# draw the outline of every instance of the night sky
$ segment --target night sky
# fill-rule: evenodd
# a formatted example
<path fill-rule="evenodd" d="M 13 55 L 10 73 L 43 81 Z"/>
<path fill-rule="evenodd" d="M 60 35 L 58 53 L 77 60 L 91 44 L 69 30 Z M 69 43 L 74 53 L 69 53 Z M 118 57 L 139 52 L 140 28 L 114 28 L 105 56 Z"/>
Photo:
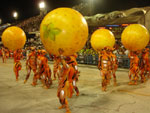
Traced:
<path fill-rule="evenodd" d="M 38 4 L 41 0 L 1 0 L 0 12 L 0 17 L 2 20 L 2 24 L 9 22 L 14 22 L 15 20 L 14 18 L 13 20 L 12 13 L 13 11 L 17 11 L 19 15 L 18 20 L 23 20 L 25 19 L 39 14 L 40 11 L 39 10 Z M 93 14 L 100 13 L 105 13 L 116 10 L 121 10 L 128 9 L 134 7 L 139 7 L 150 6 L 150 0 L 93 0 L 93 6 L 92 4 L 93 10 Z M 61 7 L 72 7 L 72 6 L 80 4 L 82 2 L 87 2 L 91 0 L 43 0 L 44 1 L 46 2 L 46 7 L 48 11 L 49 11 L 56 8 Z"/>

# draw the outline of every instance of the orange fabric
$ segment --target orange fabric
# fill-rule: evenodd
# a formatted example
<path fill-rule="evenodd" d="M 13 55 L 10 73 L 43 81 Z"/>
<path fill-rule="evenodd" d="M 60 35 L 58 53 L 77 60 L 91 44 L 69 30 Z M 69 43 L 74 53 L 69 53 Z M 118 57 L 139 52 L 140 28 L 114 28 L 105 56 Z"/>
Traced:
<path fill-rule="evenodd" d="M 67 60 L 61 59 L 61 61 L 62 67 L 60 71 L 59 82 L 57 96 L 59 97 L 60 101 L 61 104 L 67 106 L 68 102 L 66 105 L 66 103 L 62 103 L 63 100 L 66 100 L 66 96 L 69 96 L 67 97 L 71 98 L 73 93 L 73 87 L 74 89 L 72 82 L 74 81 L 72 80 L 74 73 L 75 75 L 75 71 L 74 66 L 78 64 L 77 63 L 76 60 L 74 56 L 70 56 L 66 58 L 68 59 Z M 63 89 L 64 93 L 63 97 L 62 95 L 61 97 L 60 93 Z M 75 87 L 77 91 L 77 92 L 79 96 L 79 92 L 77 88 L 77 87 Z"/>
<path fill-rule="evenodd" d="M 69 82 L 68 97 L 71 98 L 73 94 L 73 89 L 75 89 L 77 97 L 79 95 L 79 91 L 77 86 L 76 85 L 76 81 L 78 80 L 79 72 L 77 68 L 78 62 L 77 64 L 76 57 L 77 59 L 77 54 L 73 54 L 75 55 L 72 55 L 65 59 L 68 60 L 66 62 L 69 66 L 68 80 Z M 74 84 L 73 86 L 73 82 L 74 80 Z"/>
<path fill-rule="evenodd" d="M 6 61 L 7 56 L 6 58 L 6 52 L 5 48 L 2 48 L 2 59 L 4 64 Z"/>
<path fill-rule="evenodd" d="M 61 101 L 60 92 L 61 90 L 66 89 L 65 86 L 66 80 L 67 82 L 67 77 L 69 70 L 66 66 L 67 65 L 65 61 L 64 60 L 64 59 L 61 60 L 62 66 L 60 73 L 58 84 L 57 96 L 58 96 Z M 66 94 L 66 90 L 64 90 L 64 94 Z M 66 98 L 66 95 L 64 95 L 64 98 Z"/>
<path fill-rule="evenodd" d="M 75 70 L 71 65 L 69 68 L 68 80 L 71 84 L 72 82 L 72 78 L 75 72 Z"/>
<path fill-rule="evenodd" d="M 41 50 L 38 50 L 37 52 L 37 56 L 38 58 L 41 54 Z"/>
<path fill-rule="evenodd" d="M 101 58 L 101 63 L 100 61 L 101 65 L 101 69 L 104 70 L 109 70 L 110 69 L 110 65 L 111 63 L 108 55 L 106 54 L 104 54 Z"/>
<path fill-rule="evenodd" d="M 61 67 L 60 68 L 60 63 L 61 61 L 59 57 L 54 56 L 54 60 L 53 69 L 53 73 L 55 80 L 56 78 L 56 74 Z"/>
<path fill-rule="evenodd" d="M 102 90 L 105 91 L 106 91 L 107 84 L 109 84 L 110 80 L 111 75 L 110 77 L 111 67 L 111 62 L 110 55 L 107 54 L 105 50 L 103 50 L 99 56 L 99 60 L 98 67 L 100 70 L 102 78 Z"/>
<path fill-rule="evenodd" d="M 139 68 L 139 60 L 138 56 L 136 52 L 130 52 L 129 56 L 130 60 L 130 66 L 129 77 L 130 81 L 129 84 L 137 84 L 137 81 L 139 77 L 138 78 Z"/>
<path fill-rule="evenodd" d="M 79 64 L 77 62 L 76 60 L 76 57 L 74 56 L 69 56 L 68 59 L 70 59 L 65 62 L 72 65 L 74 66 Z"/>
<path fill-rule="evenodd" d="M 109 51 L 109 56 L 111 64 L 110 69 L 111 67 L 110 71 L 109 78 L 110 80 L 111 78 L 111 73 L 113 75 L 114 86 L 116 86 L 117 85 L 116 80 L 116 74 L 115 74 L 117 70 L 118 66 L 117 56 L 115 54 L 114 55 L 112 51 Z M 109 80 L 108 81 L 109 83 Z"/>
<path fill-rule="evenodd" d="M 40 78 L 42 78 L 42 81 L 43 85 L 47 87 L 48 89 L 49 87 L 52 83 L 51 76 L 51 70 L 48 64 L 48 59 L 44 56 L 42 55 L 38 57 L 38 63 L 37 61 L 38 65 L 38 73 Z M 39 78 L 34 78 L 37 79 Z"/>
<path fill-rule="evenodd" d="M 32 51 L 32 52 L 28 54 L 26 63 L 27 69 L 27 73 L 25 81 L 27 81 L 30 75 L 31 71 L 32 69 L 34 73 L 33 82 L 33 83 L 31 84 L 36 85 L 36 79 L 38 75 L 37 74 L 37 56 L 35 51 Z"/>
<path fill-rule="evenodd" d="M 131 66 L 131 71 L 134 73 L 136 73 L 137 69 L 138 71 L 139 65 L 139 60 L 138 56 L 134 56 L 134 58 L 131 65 L 132 67 Z"/>
<path fill-rule="evenodd" d="M 20 51 L 16 50 L 14 53 L 14 71 L 16 76 L 16 80 L 18 80 L 19 74 L 19 70 L 21 70 L 22 66 L 20 62 L 21 58 L 23 57 L 21 49 Z"/>
<path fill-rule="evenodd" d="M 134 56 L 133 52 L 130 52 L 128 55 L 128 56 L 130 60 L 130 71 L 132 67 L 133 67 L 134 61 Z"/>
<path fill-rule="evenodd" d="M 5 54 L 7 59 L 9 56 L 9 50 L 7 49 L 5 49 Z"/>
<path fill-rule="evenodd" d="M 20 61 L 22 57 L 23 57 L 22 52 L 14 51 L 14 62 Z"/>
<path fill-rule="evenodd" d="M 150 64 L 149 57 L 149 52 L 147 50 L 144 55 L 143 53 L 142 56 L 142 57 L 145 62 L 146 65 L 149 65 Z"/>
<path fill-rule="evenodd" d="M 73 93 L 73 83 L 72 85 L 73 79 L 73 77 L 76 73 L 77 75 L 77 69 L 75 72 L 75 66 L 77 66 L 76 56 L 74 55 L 70 55 L 72 56 L 68 56 L 66 59 L 66 63 L 69 65 L 69 69 L 68 73 L 69 71 L 68 75 L 68 79 L 67 79 L 69 82 L 69 84 L 68 95 L 67 95 L 70 99 L 72 97 Z"/>
<path fill-rule="evenodd" d="M 35 53 L 31 52 L 31 54 L 30 52 L 28 56 L 28 60 L 29 66 L 33 69 L 37 69 L 37 57 Z"/>
<path fill-rule="evenodd" d="M 11 59 L 13 56 L 13 51 L 10 50 L 10 54 L 9 52 Z"/>
<path fill-rule="evenodd" d="M 145 82 L 146 80 L 146 75 L 148 71 L 149 73 L 148 78 L 150 75 L 150 66 L 149 53 L 149 49 L 145 49 L 142 53 L 142 57 L 141 61 L 142 59 L 140 67 L 141 71 L 141 82 Z"/>
<path fill-rule="evenodd" d="M 111 55 L 112 57 L 112 63 L 111 64 L 113 65 L 115 70 L 117 69 L 118 65 L 117 56 L 113 54 Z"/>

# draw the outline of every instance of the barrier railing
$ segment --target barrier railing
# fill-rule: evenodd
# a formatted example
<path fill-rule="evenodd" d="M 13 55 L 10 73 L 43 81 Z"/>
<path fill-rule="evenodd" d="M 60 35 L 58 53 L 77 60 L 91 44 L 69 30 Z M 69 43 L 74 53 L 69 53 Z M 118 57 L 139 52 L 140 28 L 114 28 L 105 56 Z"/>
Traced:
<path fill-rule="evenodd" d="M 98 55 L 96 54 L 94 55 L 78 55 L 77 60 L 78 63 L 81 64 L 97 65 L 98 65 Z M 129 68 L 130 64 L 130 62 L 129 58 L 125 55 L 117 55 L 117 59 L 119 64 L 118 66 L 121 68 Z"/>

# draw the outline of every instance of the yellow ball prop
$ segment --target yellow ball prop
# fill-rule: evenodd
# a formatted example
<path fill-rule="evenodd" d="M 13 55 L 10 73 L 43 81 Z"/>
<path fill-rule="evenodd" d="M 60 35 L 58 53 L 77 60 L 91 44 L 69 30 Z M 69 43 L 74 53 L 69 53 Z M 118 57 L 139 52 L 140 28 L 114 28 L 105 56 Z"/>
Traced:
<path fill-rule="evenodd" d="M 130 25 L 124 29 L 124 30 L 121 37 L 122 44 L 124 45 L 126 49 L 133 51 L 141 50 L 145 48 L 149 41 L 149 35 L 148 31 L 143 25 L 137 24 L 132 24 Z"/>
<path fill-rule="evenodd" d="M 48 13 L 44 18 L 40 26 L 40 37 L 43 44 L 46 50 L 50 53 L 55 55 L 59 55 L 59 50 L 60 48 L 64 50 L 63 56 L 64 55 L 70 55 L 78 51 L 83 48 L 87 40 L 88 36 L 88 28 L 87 23 L 83 16 L 80 13 L 73 9 L 69 8 L 58 8 Z"/>
<path fill-rule="evenodd" d="M 97 30 L 92 34 L 91 39 L 91 44 L 94 49 L 94 50 L 99 51 L 105 47 L 113 47 L 115 43 L 115 38 L 112 32 L 107 29 L 99 29 Z"/>
<path fill-rule="evenodd" d="M 14 26 L 10 27 L 7 28 L 7 30 L 6 28 L 2 34 L 2 42 L 6 48 L 7 47 L 9 50 L 14 50 L 12 51 L 19 49 L 23 48 L 23 47 L 25 44 L 26 40 L 26 36 L 24 32 L 21 28 Z"/>

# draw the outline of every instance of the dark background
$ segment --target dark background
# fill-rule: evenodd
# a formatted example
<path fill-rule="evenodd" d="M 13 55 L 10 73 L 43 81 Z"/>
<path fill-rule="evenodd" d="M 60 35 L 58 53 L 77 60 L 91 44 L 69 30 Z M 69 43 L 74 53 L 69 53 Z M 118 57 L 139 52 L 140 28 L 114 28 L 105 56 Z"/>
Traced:
<path fill-rule="evenodd" d="M 1 0 L 0 7 L 0 18 L 2 19 L 2 23 L 13 22 L 15 21 L 13 17 L 12 16 L 13 11 L 17 11 L 19 16 L 18 19 L 19 20 L 23 20 L 25 19 L 39 14 L 40 12 L 38 5 L 39 2 L 42 1 L 42 0 Z M 100 13 L 105 13 L 110 12 L 116 10 L 121 10 L 128 9 L 134 7 L 139 7 L 150 6 L 150 0 L 93 0 L 92 7 L 93 14 Z M 61 7 L 71 7 L 75 5 L 79 5 L 81 3 L 90 2 L 90 0 L 43 0 L 44 1 L 46 2 L 46 7 L 48 11 L 49 11 L 56 8 Z"/>

